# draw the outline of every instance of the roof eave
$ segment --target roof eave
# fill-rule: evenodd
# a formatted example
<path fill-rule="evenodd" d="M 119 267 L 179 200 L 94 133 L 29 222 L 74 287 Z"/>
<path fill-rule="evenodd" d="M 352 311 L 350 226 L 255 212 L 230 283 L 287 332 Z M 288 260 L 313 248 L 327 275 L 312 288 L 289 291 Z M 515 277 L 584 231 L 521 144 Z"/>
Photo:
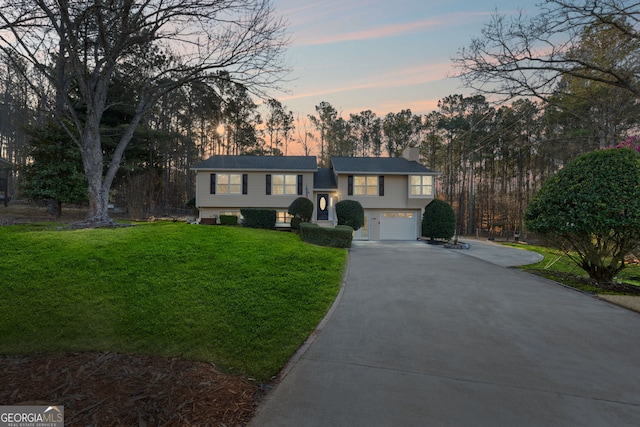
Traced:
<path fill-rule="evenodd" d="M 335 170 L 336 174 L 373 174 L 396 175 L 425 175 L 440 176 L 442 172 L 428 171 L 419 172 L 415 171 L 397 171 L 393 172 L 385 171 L 371 171 L 349 170 Z"/>
<path fill-rule="evenodd" d="M 194 167 L 190 169 L 193 171 L 231 171 L 229 170 L 252 172 L 264 172 L 269 171 L 290 172 L 313 173 L 317 172 L 318 168 L 312 169 L 301 169 L 279 168 L 252 168 L 230 167 L 223 168 L 219 167 Z"/>

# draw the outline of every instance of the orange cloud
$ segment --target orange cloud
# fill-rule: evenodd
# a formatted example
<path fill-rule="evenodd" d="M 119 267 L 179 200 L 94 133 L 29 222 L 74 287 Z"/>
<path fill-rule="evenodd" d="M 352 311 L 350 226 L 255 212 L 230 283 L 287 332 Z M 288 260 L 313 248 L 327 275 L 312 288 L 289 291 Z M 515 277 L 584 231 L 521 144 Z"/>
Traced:
<path fill-rule="evenodd" d="M 401 101 L 382 104 L 377 108 L 387 112 L 398 112 L 402 110 L 409 109 L 415 114 L 425 114 L 429 112 L 438 110 L 438 105 L 439 99 L 423 99 L 425 100 L 413 101 Z M 387 113 L 381 112 L 376 112 L 378 115 Z"/>

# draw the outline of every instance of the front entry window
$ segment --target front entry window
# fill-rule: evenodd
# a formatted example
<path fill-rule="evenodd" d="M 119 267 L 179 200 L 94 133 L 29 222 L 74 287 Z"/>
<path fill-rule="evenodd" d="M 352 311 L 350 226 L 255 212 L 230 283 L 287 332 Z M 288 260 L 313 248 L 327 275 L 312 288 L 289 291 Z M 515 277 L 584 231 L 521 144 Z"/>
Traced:
<path fill-rule="evenodd" d="M 329 220 L 329 194 L 318 194 L 317 199 L 317 220 L 322 221 Z"/>

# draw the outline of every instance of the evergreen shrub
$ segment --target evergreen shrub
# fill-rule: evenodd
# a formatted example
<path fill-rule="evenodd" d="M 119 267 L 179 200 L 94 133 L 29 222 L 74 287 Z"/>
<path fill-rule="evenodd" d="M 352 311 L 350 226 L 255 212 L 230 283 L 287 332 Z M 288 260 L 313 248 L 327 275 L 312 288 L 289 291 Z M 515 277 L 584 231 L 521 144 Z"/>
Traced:
<path fill-rule="evenodd" d="M 219 219 L 221 225 L 229 225 L 233 226 L 237 225 L 238 221 L 238 217 L 234 215 L 220 215 Z"/>
<path fill-rule="evenodd" d="M 352 200 L 345 200 L 338 202 L 335 206 L 336 213 L 338 220 L 338 225 L 344 225 L 349 226 L 354 230 L 360 229 L 364 224 L 364 210 L 362 206 L 358 201 Z"/>
<path fill-rule="evenodd" d="M 240 210 L 244 219 L 243 223 L 243 227 L 267 229 L 275 229 L 276 219 L 276 211 L 272 209 L 250 208 L 244 208 Z"/>
<path fill-rule="evenodd" d="M 314 206 L 312 201 L 305 197 L 299 197 L 292 202 L 288 209 L 288 213 L 293 216 L 291 222 L 291 226 L 292 230 L 298 230 L 300 223 L 305 222 L 310 222 L 312 218 L 313 214 Z"/>
<path fill-rule="evenodd" d="M 304 242 L 322 246 L 326 246 L 340 248 L 347 248 L 351 247 L 353 233 L 353 229 L 348 226 L 340 226 L 333 228 L 325 227 L 321 227 L 316 224 L 308 223 L 300 223 L 300 232 L 301 238 Z"/>
<path fill-rule="evenodd" d="M 425 207 L 422 222 L 422 236 L 428 237 L 432 240 L 437 239 L 443 239 L 448 240 L 454 236 L 456 224 L 455 214 L 450 204 L 445 201 L 437 199 L 435 199 Z"/>

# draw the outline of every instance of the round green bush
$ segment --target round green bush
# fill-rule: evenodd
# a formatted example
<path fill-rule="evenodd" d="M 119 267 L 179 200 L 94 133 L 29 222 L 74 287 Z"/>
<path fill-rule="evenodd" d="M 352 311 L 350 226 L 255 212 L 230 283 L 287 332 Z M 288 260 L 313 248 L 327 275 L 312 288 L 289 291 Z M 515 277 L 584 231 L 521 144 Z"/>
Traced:
<path fill-rule="evenodd" d="M 336 213 L 338 220 L 338 225 L 347 225 L 356 230 L 360 229 L 364 224 L 364 210 L 362 206 L 358 201 L 352 200 L 344 200 L 339 202 L 335 206 Z"/>
<path fill-rule="evenodd" d="M 625 256 L 640 247 L 640 153 L 627 148 L 594 151 L 577 157 L 546 181 L 536 196 L 529 205 L 525 214 L 525 224 L 529 230 L 537 233 L 555 245 L 561 246 L 566 242 L 570 244 L 574 254 L 570 255 L 579 267 L 586 271 L 595 282 L 602 283 L 612 282 L 618 272 L 625 268 Z"/>
<path fill-rule="evenodd" d="M 450 204 L 442 200 L 435 199 L 425 207 L 422 222 L 422 236 L 432 239 L 451 239 L 455 232 L 456 223 L 455 214 Z"/>
<path fill-rule="evenodd" d="M 305 197 L 298 197 L 292 202 L 288 208 L 288 213 L 293 216 L 291 223 L 291 228 L 295 230 L 299 229 L 299 224 L 302 222 L 310 222 L 312 218 L 313 214 L 314 206 L 312 201 Z"/>

